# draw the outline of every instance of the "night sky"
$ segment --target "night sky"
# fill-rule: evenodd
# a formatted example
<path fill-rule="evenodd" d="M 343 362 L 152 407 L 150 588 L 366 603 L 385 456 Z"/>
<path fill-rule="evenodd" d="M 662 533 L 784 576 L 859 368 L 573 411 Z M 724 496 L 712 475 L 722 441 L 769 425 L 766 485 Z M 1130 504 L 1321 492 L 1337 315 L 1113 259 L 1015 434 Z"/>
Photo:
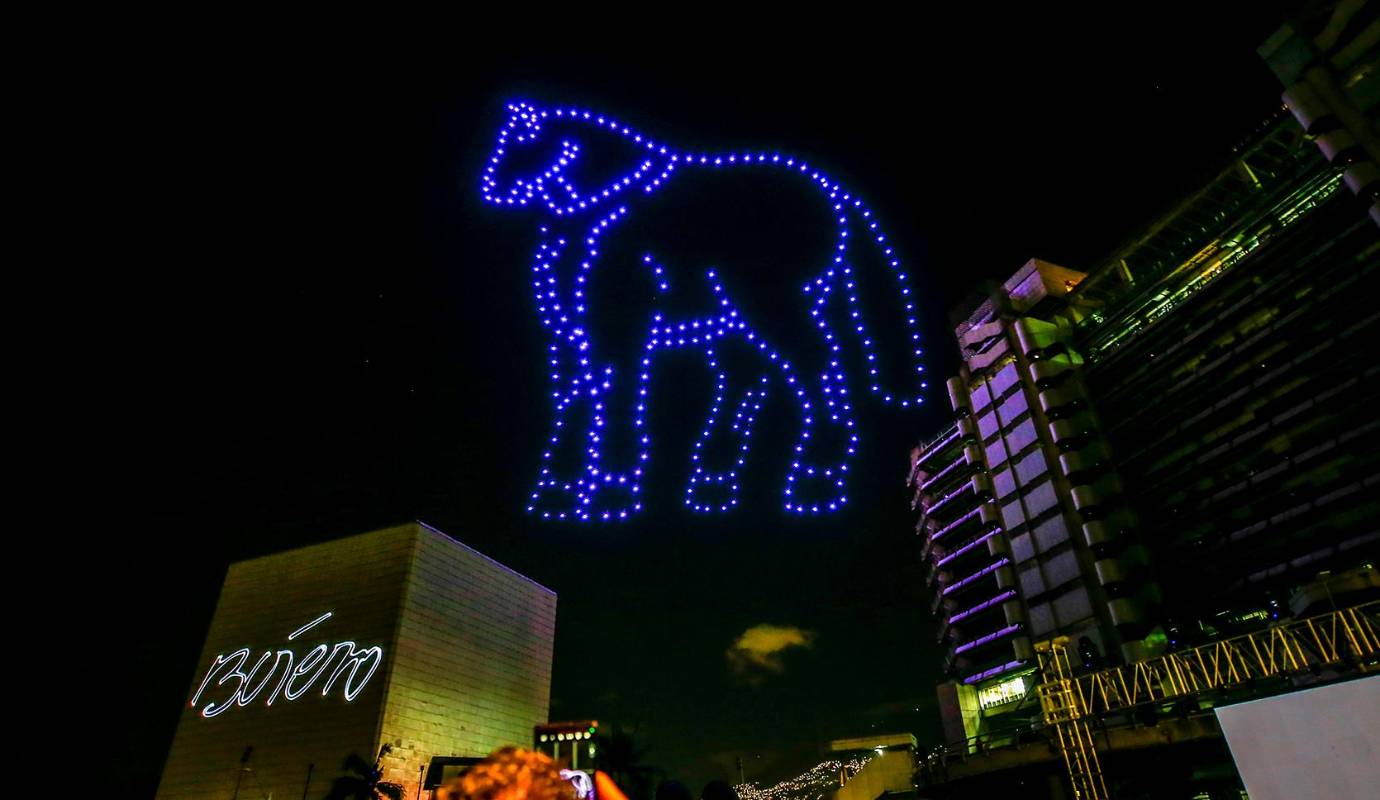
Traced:
<path fill-rule="evenodd" d="M 983 279 L 1004 278 L 1033 255 L 1075 268 L 1088 265 L 1189 188 L 1277 106 L 1279 87 L 1253 50 L 1281 21 L 1272 11 L 1206 17 L 1156 4 L 1125 18 L 1009 17 L 994 4 L 966 16 L 819 22 L 813 30 L 734 22 L 665 27 L 649 18 L 617 38 L 520 34 L 516 22 L 431 31 L 423 44 L 354 25 L 348 36 L 316 27 L 284 36 L 245 31 L 177 44 L 148 42 L 119 52 L 119 68 L 92 74 L 87 149 L 106 165 L 84 198 L 99 221 L 88 234 L 110 253 L 93 287 L 94 427 L 82 496 L 105 526 L 80 534 L 92 561 L 97 638 L 119 655 L 124 695 L 102 776 L 131 797 L 153 793 L 229 562 L 419 518 L 559 592 L 552 719 L 592 717 L 633 728 L 649 762 L 693 785 L 732 774 L 741 755 L 749 781 L 782 779 L 815 762 L 821 742 L 869 732 L 912 731 L 926 743 L 939 738 L 933 698 L 939 657 L 902 484 L 909 447 L 947 418 L 943 379 L 956 368 L 947 311 Z M 778 149 L 809 159 L 867 199 L 890 232 L 920 294 L 931 395 L 919 413 L 859 402 L 863 438 L 846 512 L 802 521 L 779 511 L 780 459 L 763 444 L 752 464 L 768 493 L 726 517 L 693 516 L 679 504 L 689 433 L 700 422 L 703 374 L 683 369 L 659 379 L 677 397 L 653 419 L 660 454 L 642 517 L 621 525 L 544 524 L 523 512 L 549 422 L 543 352 L 527 271 L 537 218 L 483 204 L 478 178 L 509 99 L 600 109 L 657 138 L 691 149 Z M 759 624 L 801 629 L 806 643 L 760 661 L 728 648 Z M 792 237 L 790 215 L 762 214 L 752 223 Z M 781 281 L 779 274 L 743 284 L 761 298 Z"/>

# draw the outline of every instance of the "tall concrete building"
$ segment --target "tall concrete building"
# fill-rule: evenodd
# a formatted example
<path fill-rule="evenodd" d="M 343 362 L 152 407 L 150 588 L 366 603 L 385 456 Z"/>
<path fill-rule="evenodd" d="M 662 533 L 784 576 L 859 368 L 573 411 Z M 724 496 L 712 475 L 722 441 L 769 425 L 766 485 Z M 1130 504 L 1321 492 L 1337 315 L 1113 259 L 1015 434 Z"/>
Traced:
<path fill-rule="evenodd" d="M 421 776 L 433 757 L 478 757 L 506 744 L 526 745 L 534 725 L 547 721 L 556 602 L 556 594 L 424 524 L 414 523 L 238 563 L 230 567 L 160 783 L 159 798 L 324 797 L 336 780 L 361 777 L 344 763 L 351 757 L 370 769 L 381 756 L 382 780 L 403 786 L 403 797 L 415 797 Z"/>
<path fill-rule="evenodd" d="M 1319 1 L 1302 3 L 1294 21 L 1282 27 L 1259 48 L 1259 52 L 1284 87 L 1283 102 L 1329 163 L 1339 171 L 1347 188 L 1367 206 L 1370 217 L 1380 226 L 1380 124 L 1376 123 L 1380 100 L 1380 4 L 1372 0 Z"/>
<path fill-rule="evenodd" d="M 1040 738 L 1035 643 L 1066 635 L 1076 669 L 1084 671 L 1145 659 L 1378 594 L 1374 559 L 1380 547 L 1380 427 L 1373 410 L 1380 397 L 1380 360 L 1367 354 L 1380 329 L 1374 298 L 1380 264 L 1373 167 L 1355 109 L 1372 109 L 1380 78 L 1351 47 L 1283 33 L 1273 39 L 1276 63 L 1292 41 L 1299 81 L 1286 92 L 1313 103 L 1304 117 L 1294 105 L 1270 118 L 1198 190 L 1104 259 L 1077 270 L 1035 259 L 955 313 L 955 336 L 965 366 L 947 384 L 955 422 L 912 450 L 910 480 L 947 679 L 939 688 L 942 721 L 951 753 L 988 754 Z M 1152 710 L 1131 719 L 1159 741 L 1221 738 L 1211 725 L 1189 725 L 1186 706 L 1177 722 L 1156 722 Z M 954 775 L 1049 760 L 1027 750 L 1024 756 L 968 761 Z M 1129 737 L 1127 748 L 1148 747 L 1146 738 Z M 1342 25 L 1354 38 L 1365 25 Z"/>

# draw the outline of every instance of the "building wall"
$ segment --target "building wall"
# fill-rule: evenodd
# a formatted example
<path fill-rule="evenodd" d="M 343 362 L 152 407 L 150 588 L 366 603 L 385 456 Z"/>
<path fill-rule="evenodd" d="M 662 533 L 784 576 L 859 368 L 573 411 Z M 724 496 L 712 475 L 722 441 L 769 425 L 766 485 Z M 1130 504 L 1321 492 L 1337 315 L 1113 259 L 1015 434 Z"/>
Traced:
<path fill-rule="evenodd" d="M 889 793 L 912 793 L 915 764 L 914 752 L 910 749 L 896 749 L 879 752 L 869 759 L 866 765 L 834 794 L 834 800 L 876 800 Z"/>
<path fill-rule="evenodd" d="M 1190 642 L 1202 634 L 1200 622 L 1225 631 L 1222 620 L 1249 612 L 1282 613 L 1291 591 L 1323 570 L 1346 570 L 1360 561 L 1357 554 L 1380 545 L 1375 526 L 1380 505 L 1366 487 L 1380 478 L 1380 462 L 1372 445 L 1380 431 L 1374 416 L 1376 365 L 1359 358 L 1380 328 L 1380 316 L 1352 305 L 1380 272 L 1374 227 L 1349 212 L 1346 196 L 1336 193 L 1332 206 L 1313 211 L 1311 224 L 1297 228 L 1194 295 L 1165 317 L 1090 366 L 1086 372 L 1124 487 L 1164 589 L 1162 620 L 1175 640 Z"/>
<path fill-rule="evenodd" d="M 413 569 L 406 590 L 395 649 L 395 666 L 389 676 L 381 740 L 394 748 L 386 763 L 386 779 L 409 786 L 406 796 L 414 796 L 419 767 L 435 755 L 483 756 L 508 743 L 529 746 L 534 725 L 547 722 L 557 595 L 483 555 L 423 526 L 416 539 Z"/>
<path fill-rule="evenodd" d="M 414 796 L 419 767 L 434 755 L 482 755 L 503 744 L 527 742 L 533 724 L 545 721 L 548 708 L 555 594 L 438 532 L 414 523 L 238 563 L 230 566 L 157 794 L 161 798 L 229 798 L 239 777 L 241 797 L 302 797 L 311 768 L 310 797 L 324 797 L 352 754 L 372 764 L 383 743 L 394 746 L 384 778 L 405 784 Z M 268 706 L 271 685 L 250 702 L 204 718 L 207 704 L 230 697 L 238 678 L 217 687 L 215 679 L 195 697 L 217 655 L 250 648 L 249 670 L 262 653 L 292 650 L 299 666 L 315 646 L 346 642 L 383 649 L 379 668 L 349 702 L 342 695 L 347 671 L 323 697 L 324 677 L 292 701 L 281 694 Z M 289 643 L 288 635 L 327 612 L 332 615 Z M 239 769 L 246 746 L 254 747 L 246 772 Z M 310 678 L 310 671 L 299 678 L 298 689 Z"/>
<path fill-rule="evenodd" d="M 248 772 L 242 776 L 241 797 L 301 797 L 309 766 L 314 764 L 312 785 L 323 793 L 350 753 L 372 761 L 376 743 L 406 573 L 413 557 L 415 530 L 400 527 L 237 563 L 230 566 L 165 767 L 158 798 L 230 798 L 245 747 L 254 746 Z M 224 697 L 225 691 L 204 695 L 196 709 L 189 704 L 215 657 L 248 646 L 256 657 L 265 650 L 291 647 L 301 658 L 317 643 L 347 640 L 384 647 L 383 665 L 352 703 L 341 698 L 339 684 L 327 698 L 314 689 L 293 702 L 280 699 L 269 707 L 262 698 L 208 719 L 200 715 L 209 697 Z M 289 634 L 329 610 L 334 615 L 293 643 L 286 642 Z"/>

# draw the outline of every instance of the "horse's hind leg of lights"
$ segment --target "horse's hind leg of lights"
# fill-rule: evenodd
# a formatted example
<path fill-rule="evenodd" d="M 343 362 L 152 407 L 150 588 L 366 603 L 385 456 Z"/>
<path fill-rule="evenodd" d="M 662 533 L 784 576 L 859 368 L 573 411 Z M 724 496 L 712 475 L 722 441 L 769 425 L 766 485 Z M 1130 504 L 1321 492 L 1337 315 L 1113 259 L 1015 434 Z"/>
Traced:
<path fill-rule="evenodd" d="M 659 349 L 688 348 L 701 354 L 714 377 L 714 395 L 704 423 L 691 451 L 689 478 L 685 489 L 684 504 L 697 512 L 726 512 L 739 504 L 743 468 L 748 458 L 754 427 L 767 395 L 770 368 L 759 355 L 743 318 L 728 297 L 714 270 L 708 270 L 707 277 L 718 306 L 711 315 L 679 322 L 669 322 L 658 312 L 646 346 L 649 355 Z M 748 366 L 720 358 L 719 347 L 743 349 Z M 651 362 L 649 357 L 642 363 L 648 369 Z"/>

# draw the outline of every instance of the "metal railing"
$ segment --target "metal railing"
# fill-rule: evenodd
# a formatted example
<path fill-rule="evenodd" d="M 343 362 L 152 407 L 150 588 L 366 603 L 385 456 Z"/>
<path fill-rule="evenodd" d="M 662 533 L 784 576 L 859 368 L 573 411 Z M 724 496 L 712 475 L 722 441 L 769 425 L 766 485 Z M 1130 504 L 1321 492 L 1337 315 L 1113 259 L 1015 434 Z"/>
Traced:
<path fill-rule="evenodd" d="M 1074 677 L 1068 664 L 1067 636 L 1036 644 L 1041 664 L 1040 698 L 1044 723 L 1054 729 L 1074 793 L 1079 800 L 1101 800 L 1108 795 L 1087 721 L 1139 706 L 1190 697 L 1205 692 L 1243 686 L 1252 681 L 1321 672 L 1325 668 L 1348 666 L 1365 673 L 1380 661 L 1380 600 L 1351 608 L 1332 611 L 1158 657 Z"/>
<path fill-rule="evenodd" d="M 1352 608 L 1328 612 L 1151 659 L 1098 671 L 1073 679 L 1073 687 L 1085 714 L 1104 715 L 1148 703 L 1161 702 L 1205 691 L 1226 688 L 1253 680 L 1291 675 L 1337 665 L 1353 658 L 1364 671 L 1366 660 L 1380 657 L 1380 600 Z"/>

